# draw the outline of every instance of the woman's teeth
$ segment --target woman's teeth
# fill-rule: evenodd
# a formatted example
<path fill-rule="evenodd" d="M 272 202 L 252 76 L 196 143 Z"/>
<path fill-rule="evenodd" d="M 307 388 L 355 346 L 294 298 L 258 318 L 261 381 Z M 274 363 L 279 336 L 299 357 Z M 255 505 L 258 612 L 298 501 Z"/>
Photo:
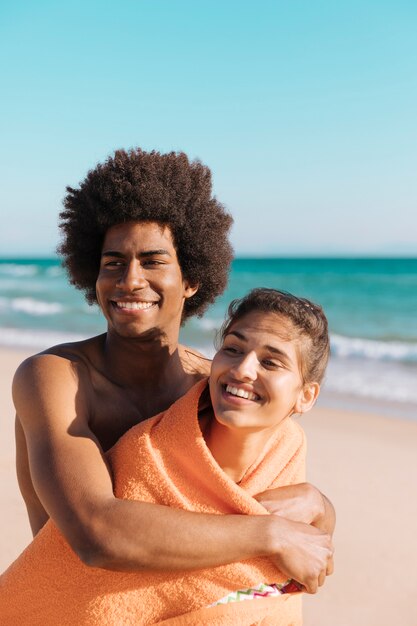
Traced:
<path fill-rule="evenodd" d="M 256 400 L 259 398 L 256 394 L 230 385 L 226 385 L 226 392 L 232 395 L 240 397 L 245 399 L 252 400 Z"/>

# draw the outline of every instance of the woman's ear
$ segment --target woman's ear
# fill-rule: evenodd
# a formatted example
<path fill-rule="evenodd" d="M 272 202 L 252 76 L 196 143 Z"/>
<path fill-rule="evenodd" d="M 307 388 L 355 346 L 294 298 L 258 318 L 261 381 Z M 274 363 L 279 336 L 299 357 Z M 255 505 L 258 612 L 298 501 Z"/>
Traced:
<path fill-rule="evenodd" d="M 316 401 L 320 391 L 320 387 L 319 383 L 314 382 L 312 383 L 306 383 L 303 388 L 300 392 L 297 400 L 295 405 L 294 412 L 299 414 L 304 413 L 310 410 L 314 405 Z"/>

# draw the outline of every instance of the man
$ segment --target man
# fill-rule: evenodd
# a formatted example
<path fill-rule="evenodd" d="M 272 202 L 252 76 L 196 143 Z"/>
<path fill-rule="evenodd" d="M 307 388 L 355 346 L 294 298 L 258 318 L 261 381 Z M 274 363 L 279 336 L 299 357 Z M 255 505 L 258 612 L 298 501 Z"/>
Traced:
<path fill-rule="evenodd" d="M 217 516 L 190 513 L 143 502 L 119 500 L 113 496 L 112 480 L 103 454 L 133 425 L 167 408 L 209 371 L 206 359 L 178 343 L 180 325 L 188 316 L 201 314 L 225 288 L 232 252 L 227 237 L 232 220 L 212 194 L 210 171 L 199 162 L 190 162 L 184 153 L 147 153 L 140 150 L 120 151 L 90 172 L 77 190 L 69 187 L 60 221 L 64 237 L 60 249 L 72 283 L 85 292 L 88 302 L 98 302 L 109 326 L 106 334 L 80 342 L 57 346 L 26 360 L 16 372 L 13 389 L 16 411 L 17 473 L 34 535 L 51 516 L 77 555 L 88 565 L 119 570 L 154 569 L 189 569 L 214 566 L 255 556 L 270 555 L 281 569 L 314 593 L 332 568 L 331 534 L 334 523 L 333 508 L 319 491 L 308 485 L 261 496 L 281 516 Z"/>

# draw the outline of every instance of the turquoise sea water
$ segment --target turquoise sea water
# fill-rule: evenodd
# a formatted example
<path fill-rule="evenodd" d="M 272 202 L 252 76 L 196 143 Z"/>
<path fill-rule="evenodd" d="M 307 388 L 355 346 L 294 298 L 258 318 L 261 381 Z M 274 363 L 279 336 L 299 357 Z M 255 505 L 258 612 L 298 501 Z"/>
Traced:
<path fill-rule="evenodd" d="M 250 289 L 257 286 L 276 287 L 311 299 L 323 305 L 329 320 L 332 346 L 332 358 L 325 386 L 329 393 L 417 406 L 417 259 L 327 259 L 236 259 L 234 263 L 227 291 L 206 314 L 203 319 L 192 319 L 182 331 L 182 340 L 209 355 L 213 354 L 213 341 L 216 329 L 221 325 L 227 305 L 233 298 L 242 296 Z M 105 324 L 98 309 L 87 305 L 81 293 L 68 284 L 65 274 L 57 259 L 2 259 L 0 263 L 0 345 L 29 347 L 36 351 L 55 343 L 82 338 L 105 331 Z"/>

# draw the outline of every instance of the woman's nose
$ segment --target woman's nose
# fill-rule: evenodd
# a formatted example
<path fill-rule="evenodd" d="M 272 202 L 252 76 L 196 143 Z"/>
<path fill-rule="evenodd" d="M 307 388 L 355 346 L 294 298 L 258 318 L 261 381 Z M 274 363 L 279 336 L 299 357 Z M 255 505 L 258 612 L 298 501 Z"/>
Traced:
<path fill-rule="evenodd" d="M 238 380 L 255 380 L 257 377 L 257 372 L 258 360 L 257 356 L 255 352 L 249 352 L 251 353 L 242 354 L 238 361 L 234 365 L 231 371 L 234 377 Z"/>
<path fill-rule="evenodd" d="M 147 285 L 147 281 L 145 275 L 144 269 L 139 261 L 136 260 L 129 263 L 125 266 L 123 271 L 118 279 L 117 284 L 118 287 L 128 290 L 133 290 L 142 288 Z"/>

